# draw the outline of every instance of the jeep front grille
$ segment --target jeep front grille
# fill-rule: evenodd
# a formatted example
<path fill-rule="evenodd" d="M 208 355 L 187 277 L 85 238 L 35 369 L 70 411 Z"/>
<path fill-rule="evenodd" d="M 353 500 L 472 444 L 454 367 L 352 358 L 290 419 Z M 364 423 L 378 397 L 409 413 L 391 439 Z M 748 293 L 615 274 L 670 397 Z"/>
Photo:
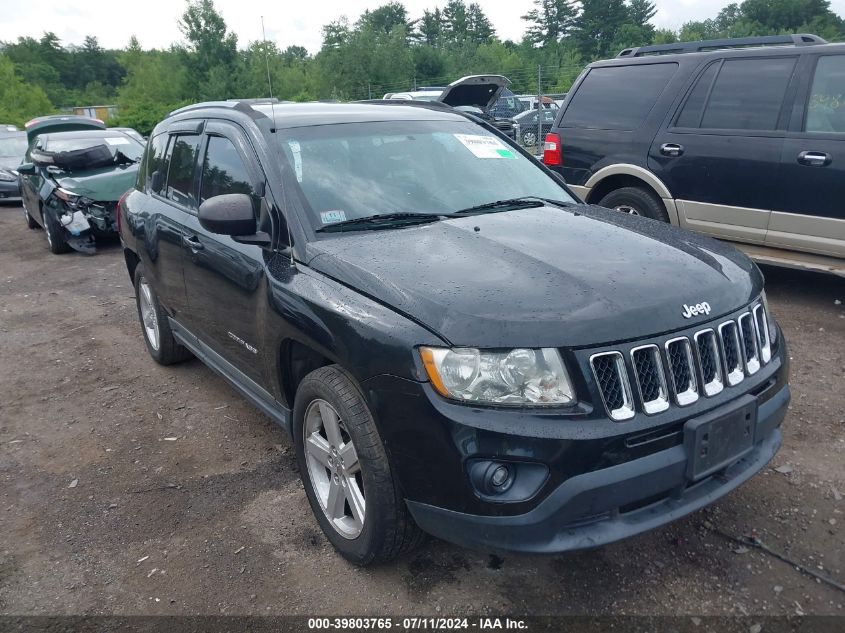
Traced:
<path fill-rule="evenodd" d="M 594 375 L 601 392 L 605 407 L 612 419 L 619 421 L 630 419 L 635 414 L 630 386 L 625 363 L 621 353 L 617 352 L 609 352 L 592 356 L 591 363 Z"/>
<path fill-rule="evenodd" d="M 753 317 L 749 311 L 739 317 L 739 327 L 746 373 L 749 375 L 755 374 L 760 368 L 760 363 L 757 336 Z"/>
<path fill-rule="evenodd" d="M 740 383 L 744 378 L 744 374 L 743 365 L 740 354 L 740 343 L 738 333 L 738 327 L 735 321 L 730 321 L 720 325 L 719 330 L 724 356 L 724 362 L 726 373 L 728 386 L 734 386 Z"/>
<path fill-rule="evenodd" d="M 659 348 L 655 345 L 647 345 L 633 349 L 631 355 L 636 381 L 644 411 L 648 414 L 653 414 L 661 412 L 669 408 L 667 383 L 663 369 Z"/>
<path fill-rule="evenodd" d="M 660 413 L 670 408 L 670 397 L 677 406 L 690 406 L 703 397 L 712 397 L 754 375 L 772 359 L 772 346 L 765 306 L 760 302 L 734 320 L 724 321 L 716 327 L 703 329 L 694 333 L 692 337 L 682 336 L 659 342 L 637 346 L 631 349 L 629 362 L 620 351 L 613 350 L 597 353 L 590 357 L 590 365 L 604 405 L 610 417 L 617 422 L 632 418 L 638 409 L 650 416 Z M 631 381 L 637 388 L 632 389 Z"/>
<path fill-rule="evenodd" d="M 695 366 L 689 340 L 685 336 L 668 341 L 665 345 L 670 376 L 676 403 L 681 406 L 687 406 L 698 400 L 698 389 Z"/>
<path fill-rule="evenodd" d="M 714 330 L 708 329 L 696 333 L 694 337 L 696 344 L 696 350 L 698 358 L 698 363 L 701 371 L 702 387 L 706 396 L 712 396 L 721 392 L 724 387 L 722 367 L 717 338 Z"/>

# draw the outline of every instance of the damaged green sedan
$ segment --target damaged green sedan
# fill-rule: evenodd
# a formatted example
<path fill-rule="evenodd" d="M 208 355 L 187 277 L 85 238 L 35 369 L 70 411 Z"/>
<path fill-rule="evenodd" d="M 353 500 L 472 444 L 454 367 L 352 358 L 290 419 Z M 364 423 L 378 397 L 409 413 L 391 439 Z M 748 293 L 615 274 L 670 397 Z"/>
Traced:
<path fill-rule="evenodd" d="M 75 116 L 57 116 L 35 119 L 26 125 L 29 147 L 24 164 L 19 167 L 24 213 L 29 228 L 43 227 L 50 250 L 59 255 L 72 249 L 89 254 L 95 253 L 97 240 L 117 237 L 116 210 L 120 197 L 134 185 L 144 146 L 134 137 L 121 130 L 108 130 L 100 120 Z"/>

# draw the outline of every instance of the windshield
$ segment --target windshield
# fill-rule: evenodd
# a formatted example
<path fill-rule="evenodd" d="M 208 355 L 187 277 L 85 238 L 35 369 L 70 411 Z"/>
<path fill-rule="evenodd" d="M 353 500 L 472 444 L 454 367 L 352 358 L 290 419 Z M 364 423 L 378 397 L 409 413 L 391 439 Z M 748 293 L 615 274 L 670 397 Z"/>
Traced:
<path fill-rule="evenodd" d="M 144 150 L 144 146 L 136 140 L 124 134 L 113 134 L 106 134 L 66 138 L 52 138 L 47 141 L 44 148 L 45 151 L 56 153 L 60 152 L 82 150 L 102 145 L 106 145 L 114 156 L 118 150 L 128 158 L 134 161 L 140 160 Z"/>
<path fill-rule="evenodd" d="M 351 219 L 398 213 L 450 213 L 496 201 L 532 196 L 568 202 L 575 202 L 558 181 L 545 173 L 533 159 L 525 157 L 492 133 L 468 121 L 398 121 L 330 125 L 288 129 L 280 139 L 282 152 L 291 166 L 313 226 L 317 228 Z"/>
<path fill-rule="evenodd" d="M 0 137 L 0 156 L 9 157 L 22 158 L 25 154 L 27 150 L 27 141 L 25 133 L 18 135 Z"/>

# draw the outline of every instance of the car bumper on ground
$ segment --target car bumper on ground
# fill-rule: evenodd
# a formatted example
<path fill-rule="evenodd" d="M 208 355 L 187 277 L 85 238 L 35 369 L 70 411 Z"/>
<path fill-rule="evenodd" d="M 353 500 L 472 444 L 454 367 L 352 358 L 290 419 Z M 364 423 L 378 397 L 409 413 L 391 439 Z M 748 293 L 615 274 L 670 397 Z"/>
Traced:
<path fill-rule="evenodd" d="M 781 444 L 780 424 L 785 416 L 790 397 L 789 386 L 783 386 L 779 393 L 759 407 L 756 437 L 760 438 L 749 453 L 720 473 L 691 485 L 686 476 L 688 458 L 684 446 L 680 445 L 633 461 L 569 478 L 531 512 L 515 516 L 483 516 L 466 514 L 411 501 L 407 504 L 419 527 L 435 536 L 464 546 L 530 553 L 552 553 L 596 547 L 629 537 L 660 526 L 700 509 L 732 491 L 762 469 L 775 455 Z M 580 517 L 574 524 L 570 517 Z"/>

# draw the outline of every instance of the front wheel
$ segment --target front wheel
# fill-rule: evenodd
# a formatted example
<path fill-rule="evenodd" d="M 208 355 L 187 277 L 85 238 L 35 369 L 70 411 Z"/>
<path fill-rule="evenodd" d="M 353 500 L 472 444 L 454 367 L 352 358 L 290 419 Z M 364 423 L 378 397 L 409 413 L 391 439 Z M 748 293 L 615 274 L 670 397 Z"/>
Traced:
<path fill-rule="evenodd" d="M 317 369 L 304 378 L 297 391 L 294 406 L 293 434 L 300 471 L 307 497 L 317 521 L 329 540 L 342 556 L 356 564 L 363 565 L 390 560 L 420 543 L 422 534 L 409 514 L 391 470 L 385 450 L 372 416 L 360 391 L 351 377 L 337 365 Z"/>
<path fill-rule="evenodd" d="M 54 254 L 61 254 L 69 252 L 71 249 L 65 239 L 64 230 L 50 209 L 42 207 L 42 214 L 43 226 L 49 249 Z"/>
<path fill-rule="evenodd" d="M 598 205 L 632 215 L 638 215 L 669 223 L 669 217 L 663 202 L 655 193 L 639 187 L 624 187 L 611 192 L 600 201 Z"/>
<path fill-rule="evenodd" d="M 29 213 L 24 203 L 22 203 L 23 211 L 27 225 L 28 229 L 35 229 L 40 228 L 38 224 L 32 217 Z"/>

